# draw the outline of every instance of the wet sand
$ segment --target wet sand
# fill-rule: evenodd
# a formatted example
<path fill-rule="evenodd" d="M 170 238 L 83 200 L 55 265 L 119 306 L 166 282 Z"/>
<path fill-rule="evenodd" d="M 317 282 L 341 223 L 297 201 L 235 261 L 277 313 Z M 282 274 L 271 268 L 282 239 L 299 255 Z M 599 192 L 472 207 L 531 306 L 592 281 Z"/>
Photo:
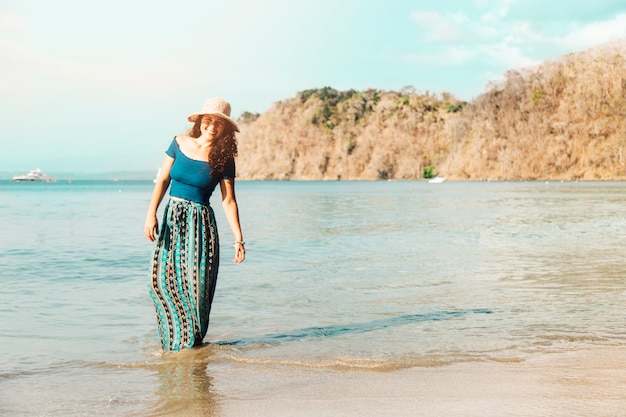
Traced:
<path fill-rule="evenodd" d="M 616 347 L 571 352 L 536 355 L 528 360 L 516 363 L 475 362 L 428 368 L 415 368 L 385 372 L 359 371 L 335 371 L 312 369 L 296 371 L 292 368 L 271 367 L 246 364 L 223 373 L 218 370 L 213 371 L 215 392 L 219 393 L 219 417 L 263 416 L 267 417 L 322 416 L 430 416 L 551 416 L 626 416 L 626 348 Z"/>

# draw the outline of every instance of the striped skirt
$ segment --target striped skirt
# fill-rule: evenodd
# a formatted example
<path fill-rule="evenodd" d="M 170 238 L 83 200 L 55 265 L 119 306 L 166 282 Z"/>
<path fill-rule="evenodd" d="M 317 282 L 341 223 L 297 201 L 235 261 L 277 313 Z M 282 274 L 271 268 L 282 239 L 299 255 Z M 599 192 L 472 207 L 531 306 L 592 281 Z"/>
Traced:
<path fill-rule="evenodd" d="M 151 272 L 150 291 L 155 307 L 162 347 L 168 351 L 178 351 L 182 349 L 200 345 L 208 329 L 211 306 L 215 292 L 219 262 L 219 238 L 213 209 L 209 206 L 174 197 L 170 198 L 164 212 L 161 228 L 153 256 Z"/>

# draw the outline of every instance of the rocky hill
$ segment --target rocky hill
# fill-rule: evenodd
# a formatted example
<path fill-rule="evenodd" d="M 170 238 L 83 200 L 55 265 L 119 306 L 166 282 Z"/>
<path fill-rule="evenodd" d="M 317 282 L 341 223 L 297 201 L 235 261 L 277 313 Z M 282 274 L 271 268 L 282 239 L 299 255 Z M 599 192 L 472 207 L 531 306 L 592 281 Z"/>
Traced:
<path fill-rule="evenodd" d="M 486 93 L 469 103 L 460 101 L 448 93 L 420 92 L 411 86 L 398 91 L 384 91 L 373 89 L 362 91 L 338 91 L 329 87 L 302 91 L 292 98 L 278 102 L 262 116 L 244 113 L 240 119 L 238 174 L 240 179 L 293 180 L 419 179 L 437 174 L 459 180 L 518 180 L 561 179 L 565 180 L 626 179 L 626 40 L 561 57 L 534 68 L 508 72 L 504 80 L 491 86 Z"/>

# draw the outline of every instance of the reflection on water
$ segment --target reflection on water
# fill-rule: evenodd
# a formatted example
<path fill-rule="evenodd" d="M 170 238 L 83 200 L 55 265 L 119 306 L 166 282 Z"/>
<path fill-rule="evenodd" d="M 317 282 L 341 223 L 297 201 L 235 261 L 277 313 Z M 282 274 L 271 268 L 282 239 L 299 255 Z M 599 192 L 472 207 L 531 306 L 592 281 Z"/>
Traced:
<path fill-rule="evenodd" d="M 155 361 L 150 363 L 149 367 L 157 373 L 158 382 L 157 395 L 157 403 L 149 411 L 150 416 L 203 416 L 210 417 L 219 416 L 219 407 L 213 388 L 212 379 L 208 372 L 207 368 L 213 354 L 210 345 L 173 353 L 164 353 L 162 357 Z"/>

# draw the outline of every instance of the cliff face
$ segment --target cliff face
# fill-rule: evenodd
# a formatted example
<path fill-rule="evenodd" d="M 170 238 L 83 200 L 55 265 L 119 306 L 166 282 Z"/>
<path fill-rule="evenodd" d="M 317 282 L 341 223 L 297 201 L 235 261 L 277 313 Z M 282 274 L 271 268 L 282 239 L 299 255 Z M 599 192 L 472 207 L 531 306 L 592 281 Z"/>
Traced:
<path fill-rule="evenodd" d="M 240 119 L 238 174 L 239 179 L 322 179 L 326 180 L 383 179 L 419 179 L 425 175 L 438 174 L 453 179 L 626 179 L 626 57 L 626 40 L 547 62 L 537 68 L 508 72 L 504 81 L 470 103 L 462 103 L 449 94 L 420 93 L 411 87 L 398 92 L 374 90 L 360 91 L 338 91 L 328 87 L 303 91 L 293 98 L 276 103 L 270 110 L 256 118 Z"/>

